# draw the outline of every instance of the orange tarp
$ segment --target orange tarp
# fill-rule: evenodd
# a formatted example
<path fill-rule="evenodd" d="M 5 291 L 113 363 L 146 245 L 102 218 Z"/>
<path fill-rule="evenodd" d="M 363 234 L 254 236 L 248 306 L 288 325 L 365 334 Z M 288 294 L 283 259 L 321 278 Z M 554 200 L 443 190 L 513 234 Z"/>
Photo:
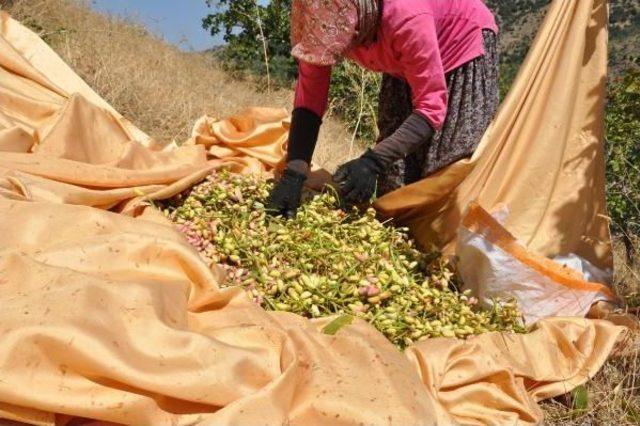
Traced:
<path fill-rule="evenodd" d="M 626 330 L 608 322 L 575 318 L 558 318 L 541 321 L 529 335 L 487 334 L 464 341 L 443 338 L 424 341 L 401 353 L 370 325 L 358 320 L 332 337 L 318 331 L 327 320 L 311 321 L 291 314 L 266 312 L 247 299 L 240 288 L 221 289 L 222 271 L 208 269 L 182 235 L 145 200 L 167 197 L 203 178 L 210 169 L 226 165 L 239 172 L 269 170 L 282 154 L 288 126 L 285 111 L 253 108 L 226 120 L 200 119 L 189 142 L 181 146 L 157 144 L 120 116 L 85 85 L 38 37 L 4 14 L 0 18 L 0 306 L 0 417 L 35 424 L 61 424 L 79 418 L 138 425 L 235 424 L 386 424 L 410 425 L 447 424 L 536 424 L 543 418 L 536 401 L 564 393 L 587 380 L 600 368 Z M 556 2 L 551 16 L 569 25 L 566 14 L 587 20 L 603 3 L 580 0 L 562 0 Z M 557 43 L 573 37 L 565 30 Z M 566 138 L 556 135 L 560 145 Z"/>

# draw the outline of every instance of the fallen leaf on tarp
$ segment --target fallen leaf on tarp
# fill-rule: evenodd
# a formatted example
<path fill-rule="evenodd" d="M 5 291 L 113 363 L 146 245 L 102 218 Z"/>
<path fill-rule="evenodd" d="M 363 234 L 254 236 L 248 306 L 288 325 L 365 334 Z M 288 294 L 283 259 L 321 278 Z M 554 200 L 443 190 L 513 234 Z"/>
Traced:
<path fill-rule="evenodd" d="M 354 318 L 353 316 L 346 314 L 340 316 L 333 320 L 324 327 L 323 326 L 322 333 L 330 335 L 334 335 L 342 328 L 352 323 Z"/>

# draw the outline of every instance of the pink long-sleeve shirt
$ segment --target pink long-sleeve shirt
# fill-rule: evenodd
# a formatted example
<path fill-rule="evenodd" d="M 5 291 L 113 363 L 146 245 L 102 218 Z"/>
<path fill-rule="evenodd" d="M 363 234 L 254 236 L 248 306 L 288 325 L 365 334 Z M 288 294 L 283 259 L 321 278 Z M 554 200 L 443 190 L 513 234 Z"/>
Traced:
<path fill-rule="evenodd" d="M 345 53 L 346 57 L 353 60 L 369 70 L 386 73 L 406 80 L 411 88 L 414 111 L 422 115 L 438 130 L 446 118 L 448 95 L 445 74 L 469 61 L 484 54 L 482 30 L 489 29 L 498 32 L 494 16 L 481 0 L 384 0 L 380 25 L 376 41 L 370 45 L 351 48 Z M 331 66 L 320 66 L 298 61 L 299 74 L 296 87 L 294 106 L 309 109 L 322 117 L 326 111 L 331 74 Z"/>

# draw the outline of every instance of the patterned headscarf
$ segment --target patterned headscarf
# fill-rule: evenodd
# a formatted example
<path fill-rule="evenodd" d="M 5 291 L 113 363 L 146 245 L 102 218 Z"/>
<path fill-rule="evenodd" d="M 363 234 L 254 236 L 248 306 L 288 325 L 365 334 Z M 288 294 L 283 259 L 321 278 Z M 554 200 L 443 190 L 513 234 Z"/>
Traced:
<path fill-rule="evenodd" d="M 374 40 L 377 32 L 380 10 L 379 4 L 380 0 L 293 0 L 291 23 L 292 55 L 300 60 L 318 65 L 333 65 L 341 60 L 345 51 L 351 46 L 368 44 Z"/>

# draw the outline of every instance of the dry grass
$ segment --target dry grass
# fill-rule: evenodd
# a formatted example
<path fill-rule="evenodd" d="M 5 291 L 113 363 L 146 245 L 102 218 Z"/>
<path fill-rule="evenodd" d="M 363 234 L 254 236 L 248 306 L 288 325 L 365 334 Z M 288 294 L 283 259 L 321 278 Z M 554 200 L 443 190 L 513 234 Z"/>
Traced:
<path fill-rule="evenodd" d="M 635 307 L 640 307 L 640 237 L 636 237 L 633 243 L 635 254 L 631 254 L 632 260 L 627 255 L 624 244 L 619 241 L 614 241 L 614 268 L 615 272 L 614 283 L 615 288 L 618 294 L 626 301 L 628 306 Z"/>
<path fill-rule="evenodd" d="M 20 0 L 5 6 L 11 15 L 35 31 L 91 86 L 117 110 L 156 139 L 183 141 L 188 137 L 193 123 L 200 115 L 207 114 L 217 117 L 228 116 L 247 106 L 266 106 L 291 108 L 293 95 L 291 90 L 280 90 L 269 93 L 258 91 L 252 83 L 231 80 L 216 64 L 210 54 L 181 52 L 148 32 L 141 26 L 132 21 L 98 14 L 90 10 L 86 3 L 72 0 Z M 331 170 L 348 157 L 350 136 L 338 120 L 328 119 L 323 126 L 315 161 Z"/>
<path fill-rule="evenodd" d="M 640 397 L 638 390 L 640 383 L 638 351 L 637 347 L 627 356 L 610 360 L 593 379 L 585 387 L 588 392 L 588 399 L 589 405 L 587 410 L 580 410 L 571 408 L 571 398 L 559 398 L 543 403 L 547 419 L 547 424 L 560 426 L 633 425 L 640 425 Z"/>
<path fill-rule="evenodd" d="M 636 425 L 640 424 L 640 337 L 635 336 L 629 346 L 619 356 L 609 360 L 593 379 L 585 385 L 588 395 L 588 408 L 584 410 L 574 409 L 572 394 L 549 401 L 543 403 L 547 418 L 546 424 L 559 426 Z M 639 308 L 640 304 L 640 256 L 636 250 L 636 258 L 629 262 L 624 245 L 618 241 L 614 242 L 614 260 L 615 270 L 614 287 L 617 293 L 626 303 L 629 309 Z M 640 248 L 636 243 L 636 249 Z"/>
<path fill-rule="evenodd" d="M 108 17 L 94 13 L 85 4 L 70 0 L 19 0 L 9 7 L 10 13 L 40 34 L 95 90 L 124 115 L 158 140 L 185 140 L 195 119 L 204 114 L 223 117 L 250 105 L 274 106 L 290 108 L 292 101 L 292 90 L 282 90 L 270 93 L 259 92 L 251 82 L 240 82 L 230 79 L 208 55 L 182 52 L 151 35 L 134 22 Z M 570 398 L 558 399 L 544 403 L 549 425 L 623 425 L 640 424 L 640 373 L 638 367 L 638 347 L 630 348 L 626 356 L 611 360 L 586 387 L 589 394 L 589 410 L 581 411 L 572 409 Z M 327 119 L 323 127 L 315 161 L 330 169 L 348 158 L 351 136 L 337 120 Z M 616 290 L 633 306 L 640 305 L 640 259 L 636 259 L 635 267 L 631 267 L 624 256 L 624 247 L 616 243 Z M 359 154 L 357 148 L 352 154 Z"/>

